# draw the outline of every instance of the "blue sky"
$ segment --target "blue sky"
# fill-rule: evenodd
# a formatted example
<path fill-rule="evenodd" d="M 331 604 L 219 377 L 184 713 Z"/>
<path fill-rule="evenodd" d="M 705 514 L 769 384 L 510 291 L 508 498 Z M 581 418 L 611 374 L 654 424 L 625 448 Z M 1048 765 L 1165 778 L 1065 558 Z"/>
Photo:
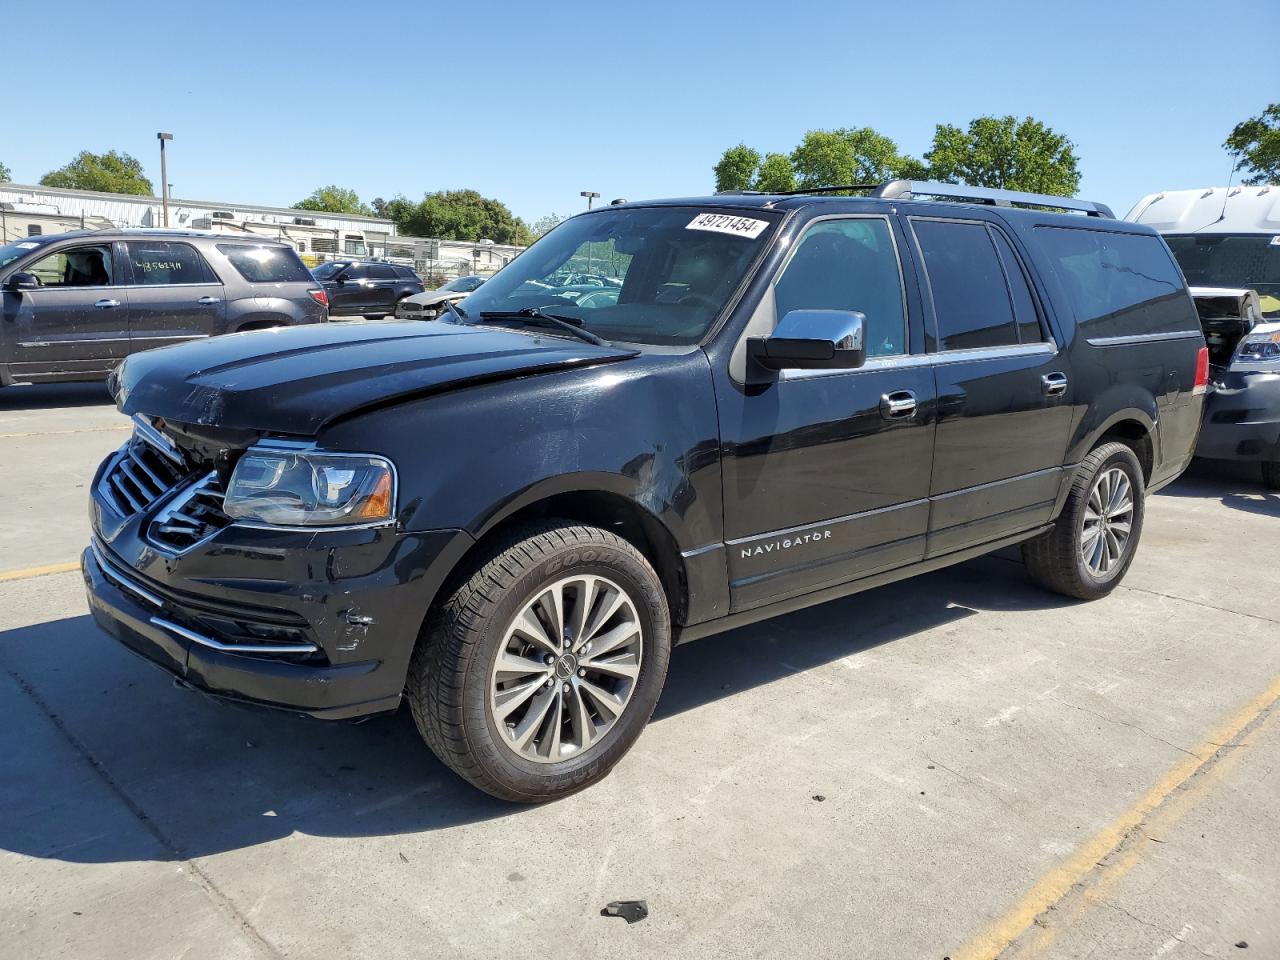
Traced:
<path fill-rule="evenodd" d="M 216 4 L 64 3 L 49 30 L 27 30 L 10 49 L 4 83 L 10 118 L 0 133 L 0 157 L 18 182 L 33 182 L 83 149 L 128 151 L 142 160 L 159 188 L 155 131 L 173 131 L 168 177 L 178 197 L 289 205 L 327 182 L 352 187 L 364 198 L 469 186 L 501 199 L 526 219 L 581 209 L 581 189 L 631 199 L 710 192 L 713 165 L 724 148 L 742 140 L 762 151 L 788 152 L 810 128 L 872 125 L 915 156 L 927 150 L 937 122 L 963 124 L 979 114 L 1032 114 L 1075 141 L 1084 175 L 1080 195 L 1109 203 L 1121 214 L 1147 191 L 1225 183 L 1231 163 L 1219 145 L 1236 122 L 1261 111 L 1276 86 L 1261 54 L 1276 21 L 1275 0 L 1230 0 L 1213 4 L 1175 2 L 969 3 L 736 2 L 436 3 L 223 2 Z"/>

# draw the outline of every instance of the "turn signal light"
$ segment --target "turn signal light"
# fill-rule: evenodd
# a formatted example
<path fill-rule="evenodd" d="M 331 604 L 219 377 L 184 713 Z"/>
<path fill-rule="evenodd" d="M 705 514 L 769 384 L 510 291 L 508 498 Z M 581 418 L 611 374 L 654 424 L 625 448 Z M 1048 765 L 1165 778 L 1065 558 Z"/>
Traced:
<path fill-rule="evenodd" d="M 1198 353 L 1195 373 L 1193 394 L 1198 395 L 1206 393 L 1209 380 L 1209 353 L 1207 347 L 1202 346 Z"/>

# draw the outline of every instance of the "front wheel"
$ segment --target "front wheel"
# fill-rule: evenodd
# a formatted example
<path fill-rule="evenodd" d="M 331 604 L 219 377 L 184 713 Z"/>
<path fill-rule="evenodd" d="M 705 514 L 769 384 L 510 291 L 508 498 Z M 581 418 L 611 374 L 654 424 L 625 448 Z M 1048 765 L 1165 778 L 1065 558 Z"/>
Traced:
<path fill-rule="evenodd" d="M 430 616 L 411 663 L 406 692 L 418 729 L 437 757 L 478 788 L 505 800 L 536 803 L 570 794 L 601 780 L 633 745 L 654 710 L 665 679 L 671 644 L 670 614 L 661 582 L 644 556 L 629 542 L 596 527 L 551 522 L 527 529 L 507 541 Z"/>
<path fill-rule="evenodd" d="M 1264 483 L 1271 488 L 1280 490 L 1280 461 L 1264 461 L 1262 464 L 1262 475 Z"/>
<path fill-rule="evenodd" d="M 1076 598 L 1090 600 L 1106 596 L 1120 583 L 1132 562 L 1143 526 L 1145 489 L 1143 470 L 1131 447 L 1115 441 L 1096 448 L 1080 463 L 1064 506 L 1052 530 L 1022 545 L 1022 555 L 1030 576 L 1043 587 Z"/>

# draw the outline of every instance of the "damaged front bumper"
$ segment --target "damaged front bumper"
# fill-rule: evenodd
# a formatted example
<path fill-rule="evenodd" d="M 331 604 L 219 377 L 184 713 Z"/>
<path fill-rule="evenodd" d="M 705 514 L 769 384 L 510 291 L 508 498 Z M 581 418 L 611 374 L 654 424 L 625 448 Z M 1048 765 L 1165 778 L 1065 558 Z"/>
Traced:
<path fill-rule="evenodd" d="M 215 696 L 330 719 L 345 719 L 395 710 L 400 700 L 411 655 L 428 608 L 447 572 L 473 541 L 466 532 L 450 530 L 408 534 L 390 528 L 326 532 L 276 531 L 232 525 L 191 551 L 175 556 L 157 551 L 126 524 L 109 542 L 102 537 L 101 504 L 94 500 L 94 539 L 81 558 L 91 612 L 98 625 L 123 645 L 174 675 L 180 682 Z"/>
<path fill-rule="evenodd" d="M 1215 381 L 1206 399 L 1203 423 L 1195 454 L 1202 458 L 1266 461 L 1280 461 L 1280 369 L 1240 370 L 1234 367 L 1224 371 Z"/>

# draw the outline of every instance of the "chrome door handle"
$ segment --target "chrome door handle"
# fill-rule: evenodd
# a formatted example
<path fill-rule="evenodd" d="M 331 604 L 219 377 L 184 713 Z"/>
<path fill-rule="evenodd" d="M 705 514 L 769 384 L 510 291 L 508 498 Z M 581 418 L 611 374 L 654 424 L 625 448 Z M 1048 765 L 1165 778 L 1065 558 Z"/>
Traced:
<path fill-rule="evenodd" d="M 120 306 L 120 301 L 113 299 L 100 299 L 94 303 L 95 308 L 102 309 L 111 309 Z"/>
<path fill-rule="evenodd" d="M 1043 391 L 1046 396 L 1055 397 L 1064 395 L 1067 389 L 1068 383 L 1068 379 L 1065 374 L 1058 372 L 1046 374 L 1041 377 Z"/>
<path fill-rule="evenodd" d="M 917 401 L 913 392 L 904 390 L 882 395 L 880 406 L 881 415 L 886 419 L 903 419 L 913 416 L 917 408 Z"/>
<path fill-rule="evenodd" d="M 205 296 L 200 298 L 195 302 L 200 305 L 214 305 L 220 303 L 220 298 L 209 296 Z"/>

